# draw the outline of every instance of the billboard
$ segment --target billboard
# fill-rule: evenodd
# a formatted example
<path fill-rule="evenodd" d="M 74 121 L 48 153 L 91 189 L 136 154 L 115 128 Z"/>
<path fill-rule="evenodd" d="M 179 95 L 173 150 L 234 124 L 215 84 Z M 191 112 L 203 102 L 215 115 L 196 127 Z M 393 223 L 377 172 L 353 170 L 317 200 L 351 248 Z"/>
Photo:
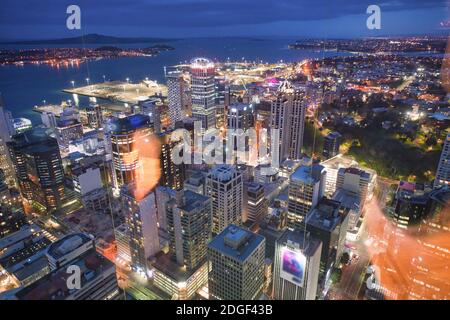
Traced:
<path fill-rule="evenodd" d="M 282 252 L 281 261 L 281 265 L 280 276 L 284 279 L 289 281 L 295 284 L 295 285 L 303 287 L 304 283 L 305 270 L 306 264 L 306 257 L 302 253 L 298 251 L 294 251 L 286 248 L 284 248 Z"/>

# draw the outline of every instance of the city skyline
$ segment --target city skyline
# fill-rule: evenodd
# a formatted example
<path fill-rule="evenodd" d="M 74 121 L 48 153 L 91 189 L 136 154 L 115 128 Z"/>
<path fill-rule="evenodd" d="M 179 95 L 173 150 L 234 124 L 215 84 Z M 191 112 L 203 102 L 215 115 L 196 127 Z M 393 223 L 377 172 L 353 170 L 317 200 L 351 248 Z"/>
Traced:
<path fill-rule="evenodd" d="M 378 4 L 363 0 L 332 1 L 318 0 L 171 0 L 117 0 L 81 1 L 76 5 L 54 0 L 23 4 L 7 0 L 0 15 L 0 300 L 172 300 L 163 312 L 181 314 L 220 314 L 273 315 L 292 300 L 450 300 L 450 80 L 448 0 L 389 0 Z M 1 41 L 9 37 L 47 38 L 43 41 Z M 207 300 L 220 300 L 221 310 L 209 307 Z"/>

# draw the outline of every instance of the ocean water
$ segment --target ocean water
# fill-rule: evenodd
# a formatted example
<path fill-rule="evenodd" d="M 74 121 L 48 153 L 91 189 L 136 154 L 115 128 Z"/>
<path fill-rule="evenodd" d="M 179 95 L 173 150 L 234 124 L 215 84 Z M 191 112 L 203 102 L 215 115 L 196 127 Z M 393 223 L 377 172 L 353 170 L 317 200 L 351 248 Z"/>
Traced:
<path fill-rule="evenodd" d="M 58 104 L 62 101 L 72 98 L 69 94 L 63 93 L 62 89 L 71 87 L 71 81 L 75 81 L 75 86 L 86 84 L 85 78 L 90 78 L 91 83 L 103 81 L 103 74 L 107 80 L 124 80 L 128 77 L 131 82 L 137 82 L 147 77 L 160 82 L 164 81 L 164 66 L 169 66 L 188 61 L 197 56 L 204 56 L 213 60 L 222 61 L 229 59 L 233 61 L 245 60 L 252 61 L 276 62 L 282 60 L 288 62 L 297 61 L 307 58 L 318 58 L 326 56 L 349 55 L 345 53 L 327 52 L 321 52 L 306 50 L 291 50 L 287 46 L 295 40 L 287 38 L 281 39 L 224 38 L 223 38 L 207 38 L 203 39 L 175 40 L 166 43 L 176 49 L 172 51 L 163 52 L 153 57 L 143 57 L 108 59 L 103 59 L 82 64 L 77 67 L 57 68 L 46 65 L 0 66 L 0 91 L 8 109 L 12 111 L 14 117 L 24 117 L 30 119 L 35 124 L 40 124 L 40 115 L 32 110 L 33 106 L 44 102 Z M 150 44 L 134 44 L 121 47 L 148 47 Z M 45 46 L 16 46 L 16 48 L 37 48 Z M 81 106 L 87 101 L 80 99 Z M 10 49 L 15 47 L 9 46 L 2 46 Z"/>

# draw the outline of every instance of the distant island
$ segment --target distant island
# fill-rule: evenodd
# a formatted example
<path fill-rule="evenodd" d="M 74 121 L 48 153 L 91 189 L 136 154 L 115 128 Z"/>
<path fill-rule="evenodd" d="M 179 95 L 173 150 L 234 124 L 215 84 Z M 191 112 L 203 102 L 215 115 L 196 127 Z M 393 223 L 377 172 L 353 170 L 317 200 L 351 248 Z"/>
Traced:
<path fill-rule="evenodd" d="M 110 45 L 101 46 L 97 48 L 43 48 L 35 49 L 7 50 L 0 50 L 0 65 L 46 64 L 57 67 L 62 66 L 76 66 L 89 60 L 95 60 L 128 57 L 149 57 L 154 56 L 163 51 L 175 50 L 173 47 L 163 44 L 156 44 L 151 46 L 143 48 L 121 48 Z"/>
<path fill-rule="evenodd" d="M 174 39 L 153 38 L 149 37 L 121 37 L 109 36 L 97 34 L 88 34 L 83 36 L 55 39 L 26 40 L 2 41 L 0 44 L 6 44 L 29 45 L 42 45 L 49 44 L 53 45 L 58 44 L 121 44 L 144 43 L 157 43 L 173 41 Z"/>

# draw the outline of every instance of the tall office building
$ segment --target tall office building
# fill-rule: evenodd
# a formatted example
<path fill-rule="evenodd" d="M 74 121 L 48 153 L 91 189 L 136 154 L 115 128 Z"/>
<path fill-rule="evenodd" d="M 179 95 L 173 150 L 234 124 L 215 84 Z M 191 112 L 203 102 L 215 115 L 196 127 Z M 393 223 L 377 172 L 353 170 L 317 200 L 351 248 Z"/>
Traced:
<path fill-rule="evenodd" d="M 255 122 L 255 115 L 252 104 L 236 103 L 228 107 L 227 118 L 227 139 L 232 139 L 231 143 L 233 147 L 233 160 L 239 159 L 242 161 L 247 161 L 247 154 L 250 150 L 250 146 L 256 144 L 257 136 L 253 137 L 253 141 L 251 135 L 243 135 L 243 133 L 247 133 L 249 129 L 254 128 Z"/>
<path fill-rule="evenodd" d="M 190 191 L 177 191 L 175 197 L 166 204 L 167 224 L 167 231 L 169 235 L 169 243 L 171 256 L 180 266 L 184 267 L 188 270 L 194 270 L 206 262 L 207 254 L 207 246 L 211 237 L 211 227 L 212 205 L 210 198 Z"/>
<path fill-rule="evenodd" d="M 161 171 L 160 185 L 163 186 L 168 187 L 175 190 L 182 190 L 185 178 L 185 163 L 176 164 L 172 156 L 172 152 L 174 147 L 178 145 L 179 143 L 183 143 L 181 138 L 174 138 L 173 131 L 169 131 L 161 134 L 159 136 L 161 143 Z"/>
<path fill-rule="evenodd" d="M 331 132 L 325 136 L 323 146 L 323 151 L 322 155 L 323 155 L 325 159 L 329 159 L 339 154 L 339 150 L 341 141 L 341 134 L 338 132 L 334 131 L 335 132 Z"/>
<path fill-rule="evenodd" d="M 352 167 L 348 168 L 340 168 L 338 171 L 337 181 L 336 184 L 336 189 L 343 189 L 360 197 L 361 208 L 363 208 L 366 200 L 369 200 L 372 195 L 375 183 L 376 174 L 372 170 L 372 172 Z"/>
<path fill-rule="evenodd" d="M 273 291 L 275 300 L 316 300 L 319 277 L 320 260 L 322 249 L 322 243 L 319 239 L 315 238 L 308 232 L 301 230 L 287 230 L 276 240 L 275 249 L 275 256 L 273 276 Z"/>
<path fill-rule="evenodd" d="M 22 196 L 33 208 L 39 212 L 46 213 L 61 206 L 61 202 L 65 192 L 64 185 L 64 173 L 58 145 L 56 139 L 49 137 L 44 129 L 37 128 L 14 136 L 12 140 L 7 143 L 14 166 L 16 175 Z"/>
<path fill-rule="evenodd" d="M 306 226 L 306 231 L 310 232 L 312 236 L 321 240 L 322 245 L 319 280 L 319 287 L 323 288 L 325 284 L 328 280 L 334 265 L 338 264 L 343 253 L 348 226 L 349 216 L 346 211 L 341 211 L 341 204 L 337 201 L 332 200 L 325 198 L 324 197 L 310 213 L 304 223 Z"/>
<path fill-rule="evenodd" d="M 103 118 L 102 111 L 101 107 L 97 104 L 90 104 L 86 109 L 86 113 L 88 124 L 91 128 L 95 128 L 98 129 L 102 127 L 103 123 Z"/>
<path fill-rule="evenodd" d="M 191 87 L 192 109 L 192 116 L 197 121 L 201 121 L 203 130 L 212 129 L 216 127 L 215 80 L 214 81 L 215 69 L 214 63 L 205 58 L 197 58 L 191 61 L 190 71 L 191 73 Z"/>
<path fill-rule="evenodd" d="M 183 111 L 184 105 L 184 100 L 183 102 L 184 94 L 184 82 L 183 78 L 182 73 L 177 71 L 167 73 L 166 75 L 168 91 L 168 100 L 169 116 L 172 128 L 177 121 L 181 121 L 184 117 Z"/>
<path fill-rule="evenodd" d="M 447 136 L 442 149 L 441 155 L 436 173 L 436 177 L 434 183 L 434 187 L 436 188 L 445 185 L 449 185 L 450 183 L 450 132 Z"/>
<path fill-rule="evenodd" d="M 130 246 L 131 266 L 133 270 L 138 272 L 147 277 L 147 261 L 149 257 L 153 256 L 160 251 L 160 246 L 158 228 L 158 221 L 155 197 L 155 193 L 151 191 L 141 198 L 136 198 L 136 184 L 122 185 L 121 190 L 122 208 L 126 215 L 126 223 L 128 227 L 130 240 Z"/>
<path fill-rule="evenodd" d="M 288 192 L 288 227 L 292 229 L 299 228 L 311 209 L 315 207 L 324 194 L 326 172 L 323 166 L 316 164 L 312 165 L 305 165 L 301 166 L 291 175 Z"/>
<path fill-rule="evenodd" d="M 281 84 L 276 97 L 271 106 L 271 130 L 279 130 L 279 141 L 272 141 L 272 148 L 278 148 L 280 162 L 286 159 L 301 159 L 301 151 L 303 144 L 304 129 L 305 125 L 306 105 L 304 99 L 304 94 L 301 90 L 295 89 L 287 80 Z"/>
<path fill-rule="evenodd" d="M 5 180 L 10 186 L 14 185 L 14 169 L 6 143 L 10 141 L 11 137 L 14 133 L 13 123 L 13 119 L 11 113 L 4 108 L 4 103 L 0 92 L 0 169 L 3 170 L 6 179 Z"/>
<path fill-rule="evenodd" d="M 231 300 L 255 300 L 260 297 L 264 284 L 265 237 L 246 230 L 235 225 L 230 225 L 213 239 L 208 246 L 208 260 L 210 261 L 209 284 L 208 288 L 209 290 L 210 299 Z"/>
<path fill-rule="evenodd" d="M 450 186 L 443 186 L 435 189 L 429 194 L 429 208 L 427 216 L 422 220 L 418 229 L 420 248 L 415 254 L 411 260 L 411 272 L 409 273 L 411 278 L 408 299 L 441 300 L 450 300 L 450 279 L 448 276 L 448 267 L 450 263 L 450 255 L 448 243 L 443 244 L 450 236 L 450 221 L 449 217 L 450 209 Z"/>
<path fill-rule="evenodd" d="M 240 129 L 244 131 L 254 127 L 255 119 L 255 114 L 254 109 L 252 104 L 236 103 L 231 105 L 228 109 L 227 120 L 227 129 L 235 130 Z"/>
<path fill-rule="evenodd" d="M 109 142 L 111 146 L 113 165 L 113 186 L 117 189 L 121 187 L 122 185 L 130 183 L 136 179 L 137 171 L 140 167 L 139 155 L 139 151 L 136 146 L 136 141 L 139 139 L 147 139 L 150 137 L 152 130 L 150 126 L 150 118 L 147 116 L 139 114 L 135 114 L 124 118 L 120 118 L 113 121 L 108 124 L 108 130 Z"/>
<path fill-rule="evenodd" d="M 246 200 L 248 220 L 259 223 L 265 218 L 268 212 L 268 204 L 265 198 L 264 186 L 261 184 L 252 182 L 247 185 L 246 196 L 247 194 Z"/>
<path fill-rule="evenodd" d="M 211 197 L 213 206 L 212 217 L 212 231 L 214 234 L 218 234 L 230 224 L 235 224 L 240 225 L 242 222 L 243 194 L 243 185 L 242 174 L 238 171 L 236 167 L 227 165 L 217 165 L 211 169 L 207 177 L 206 182 L 207 196 Z"/>

